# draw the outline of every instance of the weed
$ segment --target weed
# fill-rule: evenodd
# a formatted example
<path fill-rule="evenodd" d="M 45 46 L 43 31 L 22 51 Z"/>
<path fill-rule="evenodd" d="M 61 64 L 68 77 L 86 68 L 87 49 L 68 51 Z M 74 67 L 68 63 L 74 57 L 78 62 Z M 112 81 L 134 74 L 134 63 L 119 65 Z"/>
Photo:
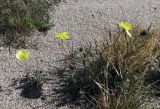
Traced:
<path fill-rule="evenodd" d="M 41 87 L 43 83 L 43 78 L 41 74 L 41 72 L 36 72 L 38 71 L 34 72 L 32 75 L 28 76 L 30 75 L 27 76 L 28 83 L 33 84 L 34 84 L 38 87 Z"/>
<path fill-rule="evenodd" d="M 26 18 L 26 23 L 29 27 L 31 29 L 36 29 L 36 27 L 35 23 L 32 18 L 33 17 L 29 16 Z"/>
<path fill-rule="evenodd" d="M 46 22 L 45 22 L 38 26 L 38 28 L 39 26 L 38 31 L 43 32 L 47 31 L 48 30 L 53 26 L 54 26 L 54 23 L 50 21 L 51 22 L 48 21 Z"/>

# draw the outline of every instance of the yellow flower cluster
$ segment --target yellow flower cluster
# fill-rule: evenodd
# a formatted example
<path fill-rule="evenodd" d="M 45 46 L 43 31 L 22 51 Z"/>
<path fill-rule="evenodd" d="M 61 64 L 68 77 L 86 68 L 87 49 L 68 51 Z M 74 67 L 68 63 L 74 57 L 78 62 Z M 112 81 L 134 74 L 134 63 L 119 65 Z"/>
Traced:
<path fill-rule="evenodd" d="M 30 57 L 31 53 L 28 51 L 24 49 L 20 49 L 18 52 L 17 50 L 16 57 L 19 61 L 23 61 Z M 118 25 L 125 30 L 128 36 L 132 37 L 132 34 L 128 31 L 132 30 L 133 27 L 132 24 L 126 21 L 122 22 L 119 22 Z M 69 33 L 67 32 L 56 32 L 55 35 L 56 38 L 62 40 L 68 40 L 69 38 Z"/>

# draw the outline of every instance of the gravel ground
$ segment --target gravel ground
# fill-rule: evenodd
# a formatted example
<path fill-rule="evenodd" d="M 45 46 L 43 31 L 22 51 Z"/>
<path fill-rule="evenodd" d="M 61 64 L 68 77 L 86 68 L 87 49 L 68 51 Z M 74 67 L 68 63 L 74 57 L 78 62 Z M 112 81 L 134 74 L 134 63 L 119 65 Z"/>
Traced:
<path fill-rule="evenodd" d="M 29 43 L 29 51 L 33 54 L 27 61 L 23 62 L 18 62 L 15 57 L 16 50 L 12 48 L 9 55 L 8 48 L 2 47 L 0 49 L 0 84 L 1 88 L 0 95 L 0 109 L 72 109 L 77 109 L 80 107 L 75 107 L 74 105 L 59 107 L 54 106 L 57 102 L 61 93 L 54 92 L 55 89 L 60 89 L 63 82 L 66 78 L 59 77 L 55 72 L 55 75 L 53 70 L 53 74 L 50 78 L 53 80 L 48 82 L 52 84 L 44 84 L 43 89 L 45 94 L 52 95 L 46 98 L 46 101 L 39 99 L 26 99 L 20 96 L 21 89 L 15 89 L 15 86 L 12 85 L 14 80 L 21 78 L 28 72 L 32 71 L 37 69 L 45 71 L 52 70 L 50 66 L 56 66 L 58 67 L 63 65 L 56 60 L 63 58 L 62 53 L 65 53 L 63 49 L 59 47 L 54 37 L 55 32 L 63 31 L 67 31 L 70 33 L 71 39 L 69 43 L 73 42 L 73 45 L 76 47 L 82 43 L 82 44 L 95 38 L 98 40 L 107 34 L 106 31 L 107 28 L 115 28 L 116 22 L 123 20 L 127 20 L 131 22 L 137 22 L 145 28 L 147 28 L 151 23 L 159 25 L 160 21 L 160 0 L 66 0 L 65 2 L 61 2 L 55 9 L 50 11 L 51 20 L 55 21 L 55 26 L 44 35 L 44 34 L 37 32 L 33 33 L 32 39 L 29 39 L 30 44 L 32 41 L 32 47 Z M 47 101 L 50 101 L 52 98 L 52 106 L 45 102 Z M 67 43 L 64 44 L 67 46 Z M 18 85 L 18 82 L 15 84 Z"/>

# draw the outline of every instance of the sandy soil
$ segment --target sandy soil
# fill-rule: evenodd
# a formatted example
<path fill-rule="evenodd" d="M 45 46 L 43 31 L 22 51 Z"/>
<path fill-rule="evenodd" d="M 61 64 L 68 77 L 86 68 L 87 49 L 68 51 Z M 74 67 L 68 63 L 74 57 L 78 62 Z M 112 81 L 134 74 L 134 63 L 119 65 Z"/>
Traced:
<path fill-rule="evenodd" d="M 28 50 L 33 54 L 27 61 L 23 62 L 18 62 L 15 56 L 16 49 L 11 48 L 11 54 L 9 54 L 8 49 L 4 47 L 0 47 L 0 84 L 1 88 L 0 95 L 0 109 L 72 109 L 79 109 L 73 105 L 69 106 L 57 107 L 55 105 L 59 101 L 61 101 L 59 97 L 61 93 L 56 93 L 55 90 L 60 89 L 63 82 L 66 78 L 58 76 L 55 72 L 52 66 L 63 67 L 61 63 L 57 61 L 63 57 L 64 50 L 58 45 L 56 41 L 57 41 L 54 37 L 54 32 L 64 31 L 68 31 L 70 34 L 71 40 L 67 42 L 69 43 L 73 42 L 74 46 L 77 47 L 82 43 L 90 41 L 95 38 L 98 40 L 107 34 L 106 30 L 109 28 L 115 28 L 116 22 L 123 20 L 127 20 L 131 22 L 137 22 L 145 28 L 147 28 L 151 23 L 156 24 L 160 23 L 160 0 L 66 0 L 65 2 L 61 2 L 58 7 L 55 8 L 55 10 L 51 10 L 50 13 L 51 20 L 55 22 L 55 26 L 50 30 L 45 35 L 36 31 L 32 34 L 32 39 L 29 39 L 29 42 L 36 45 L 28 45 Z M 19 83 L 15 82 L 16 85 L 13 85 L 13 81 L 23 77 L 26 73 L 37 69 L 37 65 L 39 70 L 43 70 L 44 72 L 51 71 L 52 73 L 51 80 L 48 85 L 46 82 L 43 87 L 43 91 L 45 95 L 53 95 L 47 97 L 45 101 L 40 99 L 26 99 L 20 96 L 21 89 L 16 89 Z M 49 105 L 46 101 L 51 101 L 52 98 L 52 103 Z M 67 46 L 67 43 L 64 44 Z"/>

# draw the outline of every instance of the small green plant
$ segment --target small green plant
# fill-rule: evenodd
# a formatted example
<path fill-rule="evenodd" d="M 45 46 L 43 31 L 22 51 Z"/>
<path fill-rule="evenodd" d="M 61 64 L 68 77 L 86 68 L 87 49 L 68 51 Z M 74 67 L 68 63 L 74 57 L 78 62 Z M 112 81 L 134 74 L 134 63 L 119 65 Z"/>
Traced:
<path fill-rule="evenodd" d="M 34 99 L 41 97 L 42 93 L 42 89 L 43 81 L 42 71 L 39 71 L 37 70 L 31 74 L 28 74 L 27 77 L 26 75 L 24 79 L 21 80 L 24 81 L 23 86 L 22 84 L 23 88 L 22 86 L 23 89 L 21 93 L 21 96 L 29 98 Z M 16 54 L 16 58 L 20 61 L 24 61 L 30 57 L 31 53 L 25 49 L 21 49 L 17 51 Z"/>
<path fill-rule="evenodd" d="M 41 72 L 35 71 L 33 74 L 29 75 L 26 76 L 27 82 L 29 84 L 31 84 L 39 88 L 41 88 L 41 87 L 43 84 L 43 75 L 42 77 Z"/>
<path fill-rule="evenodd" d="M 34 22 L 31 16 L 28 16 L 26 19 L 26 23 L 29 27 L 29 28 L 33 30 L 34 29 L 36 29 L 35 20 Z"/>
<path fill-rule="evenodd" d="M 37 87 L 41 87 L 42 85 L 42 81 L 43 81 L 41 73 L 43 72 L 39 71 L 41 72 L 37 71 L 35 71 L 33 74 L 29 75 L 26 76 L 27 82 L 29 84 L 33 84 L 37 86 Z M 25 61 L 27 59 L 31 56 L 31 53 L 25 49 L 21 49 L 17 51 L 16 54 L 16 58 L 20 61 Z"/>
<path fill-rule="evenodd" d="M 26 19 L 26 23 L 31 30 L 38 29 L 38 31 L 43 32 L 44 32 L 48 30 L 55 25 L 54 24 L 54 23 L 50 21 L 37 22 L 33 20 L 34 19 L 30 16 L 29 15 Z"/>
<path fill-rule="evenodd" d="M 55 25 L 54 24 L 54 23 L 50 21 L 47 21 L 43 23 L 38 26 L 38 31 L 43 32 L 47 31 L 48 30 Z"/>

